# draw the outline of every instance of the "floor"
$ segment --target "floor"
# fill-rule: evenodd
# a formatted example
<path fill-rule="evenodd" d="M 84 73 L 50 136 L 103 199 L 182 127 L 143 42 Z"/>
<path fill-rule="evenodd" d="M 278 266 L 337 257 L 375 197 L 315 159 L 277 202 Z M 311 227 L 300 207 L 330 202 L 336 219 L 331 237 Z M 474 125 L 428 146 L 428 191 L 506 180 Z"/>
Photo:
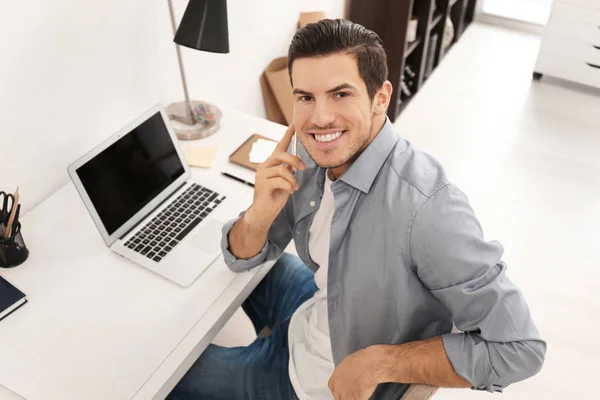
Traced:
<path fill-rule="evenodd" d="M 553 0 L 484 0 L 483 7 L 483 13 L 521 21 L 542 25 L 547 23 L 552 5 Z"/>
<path fill-rule="evenodd" d="M 532 82 L 531 77 L 540 40 L 538 36 L 475 23 L 471 26 L 395 124 L 400 134 L 439 159 L 446 168 L 450 179 L 467 193 L 484 229 L 487 239 L 498 239 L 504 246 L 509 276 L 523 291 L 542 336 L 549 344 L 544 369 L 532 379 L 512 385 L 506 389 L 502 399 L 597 399 L 593 385 L 600 381 L 600 318 L 600 157 L 600 92 L 544 78 L 541 82 Z M 253 340 L 251 325 L 240 311 L 223 330 L 215 342 L 225 345 L 239 345 Z M 435 400 L 485 398 L 488 394 L 473 391 L 443 389 L 436 394 Z"/>

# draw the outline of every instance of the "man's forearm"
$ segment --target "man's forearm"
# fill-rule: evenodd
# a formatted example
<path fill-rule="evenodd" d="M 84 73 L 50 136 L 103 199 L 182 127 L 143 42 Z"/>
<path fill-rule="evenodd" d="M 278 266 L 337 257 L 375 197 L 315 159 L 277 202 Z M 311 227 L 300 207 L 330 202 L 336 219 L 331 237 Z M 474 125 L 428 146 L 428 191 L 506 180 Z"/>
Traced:
<path fill-rule="evenodd" d="M 380 382 L 393 382 L 411 384 L 426 384 L 438 387 L 459 388 L 469 388 L 473 386 L 457 374 L 447 356 L 443 343 L 442 338 L 438 336 L 430 339 L 398 345 L 374 345 L 372 350 L 378 360 L 377 365 L 381 368 L 379 372 Z"/>
<path fill-rule="evenodd" d="M 265 245 L 272 222 L 262 222 L 254 221 L 252 215 L 252 208 L 250 208 L 233 226 L 228 235 L 229 250 L 237 259 L 248 259 L 257 255 Z"/>

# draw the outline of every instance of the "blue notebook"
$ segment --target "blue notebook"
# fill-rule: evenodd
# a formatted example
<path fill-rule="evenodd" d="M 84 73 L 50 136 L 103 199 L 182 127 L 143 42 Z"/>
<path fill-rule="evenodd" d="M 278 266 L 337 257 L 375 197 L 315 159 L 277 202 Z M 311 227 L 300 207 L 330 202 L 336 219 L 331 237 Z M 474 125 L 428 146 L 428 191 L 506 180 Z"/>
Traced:
<path fill-rule="evenodd" d="M 0 321 L 19 308 L 27 302 L 25 294 L 23 293 L 3 278 L 0 275 Z"/>

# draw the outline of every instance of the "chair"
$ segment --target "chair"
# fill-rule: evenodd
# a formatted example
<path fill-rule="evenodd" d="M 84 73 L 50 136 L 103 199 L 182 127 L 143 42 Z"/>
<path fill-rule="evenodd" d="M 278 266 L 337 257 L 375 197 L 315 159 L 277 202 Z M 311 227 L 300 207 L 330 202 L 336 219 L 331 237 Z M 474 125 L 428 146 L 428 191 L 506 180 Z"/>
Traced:
<path fill-rule="evenodd" d="M 438 388 L 433 386 L 428 385 L 416 384 L 412 384 L 409 388 L 401 398 L 401 400 L 426 400 L 431 399 L 436 392 L 437 392 Z"/>

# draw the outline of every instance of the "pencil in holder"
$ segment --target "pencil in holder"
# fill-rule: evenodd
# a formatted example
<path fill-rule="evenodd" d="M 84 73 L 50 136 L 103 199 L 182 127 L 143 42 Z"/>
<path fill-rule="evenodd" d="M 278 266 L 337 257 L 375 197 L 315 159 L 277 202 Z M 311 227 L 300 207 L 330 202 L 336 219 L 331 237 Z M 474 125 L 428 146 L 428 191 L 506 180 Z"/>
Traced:
<path fill-rule="evenodd" d="M 21 225 L 20 222 L 13 224 L 10 237 L 6 238 L 0 233 L 0 268 L 10 268 L 15 267 L 23 263 L 28 258 L 29 252 L 24 242 L 21 232 Z M 0 224 L 0 232 L 3 232 L 5 228 L 4 224 Z"/>

